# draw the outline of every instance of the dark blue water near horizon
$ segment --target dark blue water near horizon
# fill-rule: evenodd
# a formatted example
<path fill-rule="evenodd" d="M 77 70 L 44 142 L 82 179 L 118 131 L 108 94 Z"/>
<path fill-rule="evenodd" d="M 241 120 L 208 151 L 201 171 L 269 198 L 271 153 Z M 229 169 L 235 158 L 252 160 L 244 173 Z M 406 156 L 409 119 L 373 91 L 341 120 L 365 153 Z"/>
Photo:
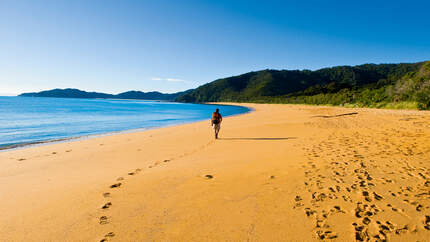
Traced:
<path fill-rule="evenodd" d="M 23 145 L 85 136 L 103 134 L 138 129 L 147 129 L 161 127 L 210 119 L 212 112 L 218 107 L 224 117 L 244 113 L 250 111 L 246 107 L 222 105 L 190 104 L 184 103 L 150 101 L 138 100 L 93 99 L 24 97 L 0 97 L 0 149 L 10 148 Z"/>

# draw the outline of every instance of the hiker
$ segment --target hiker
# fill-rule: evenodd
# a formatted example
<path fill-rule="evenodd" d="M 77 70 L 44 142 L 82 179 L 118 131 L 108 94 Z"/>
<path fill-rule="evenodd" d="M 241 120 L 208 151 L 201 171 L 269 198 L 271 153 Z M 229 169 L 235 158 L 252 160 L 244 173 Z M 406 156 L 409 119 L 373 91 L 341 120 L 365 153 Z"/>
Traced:
<path fill-rule="evenodd" d="M 217 110 L 214 112 L 213 112 L 211 120 L 211 125 L 213 126 L 215 133 L 215 139 L 218 139 L 218 134 L 220 129 L 220 125 L 222 121 L 222 117 L 220 113 L 219 114 L 219 109 L 215 109 Z"/>

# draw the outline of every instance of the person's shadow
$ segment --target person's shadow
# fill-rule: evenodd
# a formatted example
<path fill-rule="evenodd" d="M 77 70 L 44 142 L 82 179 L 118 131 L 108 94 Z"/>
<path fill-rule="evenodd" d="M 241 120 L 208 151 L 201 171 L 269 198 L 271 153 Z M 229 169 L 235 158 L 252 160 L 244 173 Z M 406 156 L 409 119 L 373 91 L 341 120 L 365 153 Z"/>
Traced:
<path fill-rule="evenodd" d="M 263 140 L 261 141 L 268 140 L 282 140 L 297 139 L 297 137 L 277 137 L 273 138 L 265 137 L 245 137 L 241 138 L 218 138 L 218 140 Z"/>
<path fill-rule="evenodd" d="M 356 115 L 359 113 L 355 112 L 350 112 L 352 113 L 346 113 L 335 115 L 320 115 L 313 116 L 311 117 L 327 118 L 331 118 L 338 117 L 347 116 Z"/>

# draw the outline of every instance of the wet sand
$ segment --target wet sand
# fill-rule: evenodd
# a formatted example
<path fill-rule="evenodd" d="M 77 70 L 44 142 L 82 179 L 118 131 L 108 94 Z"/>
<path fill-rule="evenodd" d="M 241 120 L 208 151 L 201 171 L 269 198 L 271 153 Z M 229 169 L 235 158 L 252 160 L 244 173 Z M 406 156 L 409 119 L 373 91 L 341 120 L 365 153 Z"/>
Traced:
<path fill-rule="evenodd" d="M 354 109 L 292 105 L 257 104 L 243 104 L 255 108 L 254 112 L 227 118 L 223 122 L 219 140 L 214 140 L 209 121 L 200 122 L 140 132 L 114 135 L 0 152 L 0 238 L 4 241 L 253 241 L 315 241 L 322 240 L 352 241 L 357 240 L 424 241 L 430 237 L 430 112 L 395 110 Z"/>

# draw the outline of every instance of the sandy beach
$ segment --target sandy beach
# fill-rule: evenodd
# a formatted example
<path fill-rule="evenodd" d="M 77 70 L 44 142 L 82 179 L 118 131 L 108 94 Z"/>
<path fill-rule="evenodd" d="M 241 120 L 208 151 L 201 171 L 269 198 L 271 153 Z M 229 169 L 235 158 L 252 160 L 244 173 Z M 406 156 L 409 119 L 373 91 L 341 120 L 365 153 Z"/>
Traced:
<path fill-rule="evenodd" d="M 139 132 L 113 135 L 0 152 L 0 241 L 311 241 L 326 240 L 349 241 L 383 240 L 396 241 L 429 241 L 430 235 L 430 111 L 387 110 L 266 104 L 242 104 L 256 110 L 246 114 L 224 118 L 219 139 L 215 141 L 209 121 L 200 122 Z"/>

